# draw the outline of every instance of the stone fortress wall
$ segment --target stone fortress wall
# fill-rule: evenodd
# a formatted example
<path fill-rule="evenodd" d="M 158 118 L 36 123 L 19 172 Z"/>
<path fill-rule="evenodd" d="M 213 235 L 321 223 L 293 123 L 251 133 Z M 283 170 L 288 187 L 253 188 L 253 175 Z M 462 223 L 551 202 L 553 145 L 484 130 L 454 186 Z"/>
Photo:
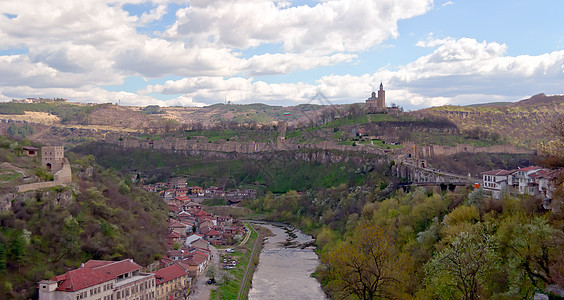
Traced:
<path fill-rule="evenodd" d="M 189 140 L 177 138 L 167 138 L 160 140 L 141 140 L 133 138 L 120 138 L 114 135 L 107 135 L 105 141 L 107 143 L 114 144 L 124 148 L 136 148 L 160 150 L 193 151 L 205 151 L 230 152 L 246 154 L 259 152 L 282 151 L 294 151 L 302 149 L 332 150 L 343 151 L 352 151 L 383 155 L 385 153 L 382 149 L 371 147 L 367 145 L 340 145 L 334 142 L 304 143 L 296 144 L 283 139 L 277 139 L 277 141 L 272 143 L 262 142 L 254 142 L 220 141 L 208 143 L 206 138 L 199 139 L 193 138 Z"/>
<path fill-rule="evenodd" d="M 317 143 L 294 143 L 279 137 L 276 142 L 269 143 L 265 142 L 254 142 L 220 141 L 209 143 L 205 137 L 196 137 L 191 139 L 171 138 L 167 138 L 160 140 L 140 140 L 135 138 L 119 137 L 115 135 L 107 135 L 105 141 L 107 143 L 114 144 L 124 148 L 137 148 L 159 150 L 184 151 L 193 152 L 204 152 L 209 151 L 248 154 L 260 152 L 283 151 L 296 151 L 302 149 L 306 149 L 330 151 L 332 150 L 345 152 L 350 151 L 381 155 L 391 154 L 396 155 L 403 155 L 418 158 L 430 158 L 436 156 L 449 156 L 460 153 L 495 153 L 522 154 L 535 155 L 536 151 L 517 147 L 513 145 L 497 145 L 486 147 L 480 147 L 464 144 L 460 144 L 456 146 L 428 145 L 424 146 L 409 142 L 403 143 L 404 147 L 400 149 L 390 150 L 385 150 L 367 145 L 357 144 L 356 146 L 348 145 L 340 145 L 332 141 L 325 141 Z"/>

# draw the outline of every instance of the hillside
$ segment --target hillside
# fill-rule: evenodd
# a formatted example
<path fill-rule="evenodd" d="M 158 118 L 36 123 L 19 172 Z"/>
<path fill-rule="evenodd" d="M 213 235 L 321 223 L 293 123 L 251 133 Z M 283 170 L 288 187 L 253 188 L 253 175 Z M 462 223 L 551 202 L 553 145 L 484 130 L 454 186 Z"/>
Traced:
<path fill-rule="evenodd" d="M 78 267 L 80 263 L 90 259 L 103 259 L 108 260 L 132 258 L 143 266 L 153 262 L 155 256 L 164 253 L 166 248 L 166 219 L 168 211 L 163 201 L 157 196 L 139 189 L 125 177 L 119 177 L 112 171 L 103 168 L 95 163 L 93 157 L 83 157 L 70 152 L 66 153 L 71 163 L 74 174 L 73 184 L 16 194 L 13 190 L 15 185 L 21 184 L 24 175 L 44 177 L 47 171 L 40 169 L 38 159 L 21 155 L 21 143 L 0 136 L 0 160 L 6 162 L 0 168 L 0 181 L 1 185 L 0 204 L 0 298 L 28 299 L 37 297 L 36 282 Z"/>
<path fill-rule="evenodd" d="M 513 103 L 500 105 L 495 104 L 475 106 L 447 106 L 435 107 L 422 110 L 413 113 L 414 115 L 423 116 L 433 116 L 444 117 L 456 124 L 460 130 L 467 131 L 478 130 L 491 133 L 497 133 L 510 142 L 516 144 L 534 148 L 540 142 L 552 139 L 547 130 L 551 123 L 560 115 L 564 114 L 564 96 L 547 96 L 543 94 L 539 94 L 528 99 Z"/>
<path fill-rule="evenodd" d="M 325 106 L 309 104 L 288 107 L 253 104 L 246 105 L 218 104 L 200 108 L 188 107 L 126 107 L 110 104 L 91 105 L 53 101 L 34 103 L 0 103 L 0 131 L 7 133 L 11 125 L 21 128 L 11 128 L 23 133 L 22 137 L 46 143 L 52 142 L 74 144 L 104 139 L 107 134 L 130 135 L 140 135 L 144 138 L 162 138 L 170 134 L 188 132 L 188 136 L 209 135 L 212 142 L 218 137 L 232 140 L 275 141 L 278 135 L 276 126 L 278 121 L 285 121 L 288 127 L 286 138 L 292 142 L 318 142 L 327 141 L 344 145 L 365 143 L 388 150 L 390 146 L 381 147 L 381 142 L 394 143 L 408 141 L 424 145 L 432 144 L 454 146 L 458 144 L 469 144 L 481 146 L 509 143 L 536 149 L 539 143 L 551 139 L 545 128 L 557 117 L 564 113 L 564 96 L 548 96 L 540 94 L 529 99 L 513 103 L 493 103 L 468 106 L 446 106 L 430 108 L 408 113 L 395 110 L 385 113 L 368 111 L 363 104 Z M 378 137 L 380 141 L 364 141 L 360 136 Z M 10 122 L 32 126 L 34 130 L 24 129 Z"/>

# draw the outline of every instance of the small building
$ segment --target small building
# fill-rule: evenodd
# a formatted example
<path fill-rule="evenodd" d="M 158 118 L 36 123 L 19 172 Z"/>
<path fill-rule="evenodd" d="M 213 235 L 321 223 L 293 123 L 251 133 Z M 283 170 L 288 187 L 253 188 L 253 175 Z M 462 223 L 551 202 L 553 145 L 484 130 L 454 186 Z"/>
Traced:
<path fill-rule="evenodd" d="M 187 271 L 178 265 L 174 264 L 154 272 L 156 280 L 156 299 L 159 300 L 176 299 L 188 294 L 191 285 L 191 281 L 188 275 Z"/>
<path fill-rule="evenodd" d="M 35 147 L 29 146 L 24 146 L 23 149 L 23 151 L 27 156 L 32 157 L 36 157 L 39 151 L 39 149 Z"/>
<path fill-rule="evenodd" d="M 516 179 L 518 180 L 519 186 L 519 193 L 521 194 L 525 194 L 534 195 L 535 193 L 534 179 L 530 177 L 530 175 L 542 169 L 541 167 L 535 166 L 529 166 L 531 167 L 522 168 L 517 170 L 516 173 Z"/>
<path fill-rule="evenodd" d="M 492 197 L 496 199 L 500 199 L 502 190 L 507 188 L 509 179 L 507 177 L 514 173 L 513 171 L 504 170 L 501 169 L 485 172 L 482 173 L 483 179 L 483 183 L 482 185 L 484 190 L 490 193 Z"/>

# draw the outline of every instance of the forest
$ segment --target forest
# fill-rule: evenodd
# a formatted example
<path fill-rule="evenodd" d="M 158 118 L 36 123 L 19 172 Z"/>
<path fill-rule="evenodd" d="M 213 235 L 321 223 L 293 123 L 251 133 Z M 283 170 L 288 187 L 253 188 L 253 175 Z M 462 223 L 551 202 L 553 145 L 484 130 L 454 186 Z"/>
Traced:
<path fill-rule="evenodd" d="M 331 298 L 345 299 L 530 299 L 534 293 L 555 284 L 564 285 L 564 242 L 562 214 L 546 211 L 538 200 L 528 196 L 506 196 L 499 201 L 485 197 L 481 189 L 458 192 L 435 192 L 421 188 L 405 193 L 400 190 L 387 193 L 385 181 L 375 178 L 361 186 L 341 186 L 298 194 L 294 190 L 278 197 L 269 193 L 263 199 L 251 200 L 246 204 L 271 219 L 291 223 L 315 236 L 319 254 L 323 262 L 315 274 Z M 560 188 L 557 197 L 562 201 L 564 193 Z"/>

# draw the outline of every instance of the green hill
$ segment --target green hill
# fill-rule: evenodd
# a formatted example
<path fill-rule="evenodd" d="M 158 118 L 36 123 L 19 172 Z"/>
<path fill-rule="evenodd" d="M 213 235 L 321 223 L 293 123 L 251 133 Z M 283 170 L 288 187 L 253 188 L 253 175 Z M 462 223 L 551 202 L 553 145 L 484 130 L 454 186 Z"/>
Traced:
<path fill-rule="evenodd" d="M 477 130 L 486 133 L 497 133 L 507 140 L 515 144 L 531 147 L 535 147 L 539 142 L 551 140 L 551 138 L 547 130 L 551 123 L 560 115 L 564 114 L 564 96 L 547 96 L 543 94 L 539 94 L 528 99 L 505 105 L 496 105 L 492 104 L 488 105 L 472 106 L 447 106 L 435 107 L 414 112 L 415 115 L 424 116 L 435 116 L 447 118 L 457 125 L 460 130 L 466 131 Z"/>

